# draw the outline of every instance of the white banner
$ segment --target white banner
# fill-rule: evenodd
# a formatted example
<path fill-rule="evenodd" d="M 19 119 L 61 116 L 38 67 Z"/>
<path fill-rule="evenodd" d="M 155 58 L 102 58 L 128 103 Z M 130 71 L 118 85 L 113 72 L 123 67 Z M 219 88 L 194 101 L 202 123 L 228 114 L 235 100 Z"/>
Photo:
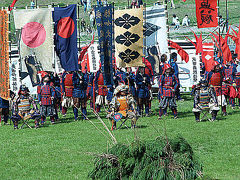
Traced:
<path fill-rule="evenodd" d="M 146 46 L 148 47 L 158 45 L 160 49 L 161 54 L 168 53 L 167 31 L 165 12 L 165 6 L 163 5 L 155 5 L 157 6 L 147 7 L 146 10 L 146 23 L 145 28 L 144 35 L 146 38 Z"/>
<path fill-rule="evenodd" d="M 53 41 L 52 12 L 50 8 L 42 9 L 28 9 L 14 10 L 14 16 L 15 28 L 21 30 L 20 50 L 21 60 L 21 68 L 23 72 L 28 72 L 31 74 L 36 74 L 35 70 L 36 71 L 42 71 L 40 70 L 49 71 L 54 71 L 53 66 Z M 29 56 L 34 57 L 34 61 L 29 62 Z"/>
<path fill-rule="evenodd" d="M 87 52 L 88 54 L 88 63 L 90 72 L 97 72 L 99 70 L 100 64 L 100 55 L 98 49 L 98 45 L 99 44 L 95 43 L 93 44 L 89 47 Z"/>
<path fill-rule="evenodd" d="M 19 67 L 19 60 L 18 58 L 14 58 L 13 60 L 12 58 L 9 66 L 9 71 L 10 83 L 10 87 L 11 91 L 12 91 L 17 94 L 18 91 L 21 84 L 20 82 Z"/>

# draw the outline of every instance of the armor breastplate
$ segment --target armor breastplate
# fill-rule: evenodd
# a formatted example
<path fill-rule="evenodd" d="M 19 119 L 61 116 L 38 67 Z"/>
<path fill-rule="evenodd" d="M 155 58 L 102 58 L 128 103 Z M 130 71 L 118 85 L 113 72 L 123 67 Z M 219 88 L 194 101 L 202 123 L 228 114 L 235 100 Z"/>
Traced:
<path fill-rule="evenodd" d="M 210 84 L 214 86 L 220 86 L 221 84 L 221 75 L 218 71 L 218 73 L 213 73 L 213 74 L 210 80 Z"/>
<path fill-rule="evenodd" d="M 26 98 L 22 99 L 20 97 L 20 103 L 18 105 L 18 109 L 21 111 L 26 111 L 30 110 L 31 103 L 30 105 L 29 99 Z"/>
<path fill-rule="evenodd" d="M 119 110 L 119 111 L 123 111 L 128 109 L 127 98 L 128 97 L 121 97 L 116 100 L 120 103 Z"/>
<path fill-rule="evenodd" d="M 73 74 L 66 74 L 65 80 L 64 81 L 64 85 L 67 86 L 73 86 L 72 78 Z"/>
<path fill-rule="evenodd" d="M 164 84 L 163 85 L 167 87 L 173 87 L 173 78 L 171 77 L 165 77 Z"/>
<path fill-rule="evenodd" d="M 201 89 L 200 92 L 199 99 L 200 97 L 199 103 L 202 108 L 210 107 L 209 106 L 210 100 L 209 91 L 208 93 L 208 88 L 206 89 Z"/>
<path fill-rule="evenodd" d="M 104 85 L 104 80 L 103 75 L 104 74 L 100 73 L 98 79 L 98 85 Z"/>

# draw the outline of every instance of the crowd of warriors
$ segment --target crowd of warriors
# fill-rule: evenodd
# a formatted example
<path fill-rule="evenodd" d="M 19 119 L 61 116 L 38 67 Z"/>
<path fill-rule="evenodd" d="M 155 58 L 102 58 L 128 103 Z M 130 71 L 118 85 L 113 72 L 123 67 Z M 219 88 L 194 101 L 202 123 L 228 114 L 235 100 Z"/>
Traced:
<path fill-rule="evenodd" d="M 155 78 L 157 78 L 158 86 L 159 114 L 159 119 L 167 115 L 168 108 L 172 111 L 174 119 L 178 119 L 177 105 L 176 101 L 181 100 L 180 91 L 179 72 L 177 62 L 177 53 L 171 53 L 169 62 L 164 54 L 160 58 L 159 73 L 155 75 L 149 67 L 139 67 L 136 72 L 132 72 L 132 68 L 115 68 L 115 72 L 113 76 L 113 84 L 105 86 L 104 75 L 101 68 L 95 73 L 84 72 L 80 70 L 74 72 L 66 71 L 61 74 L 41 72 L 41 82 L 38 86 L 37 91 L 37 95 L 38 103 L 36 103 L 29 93 L 28 87 L 21 85 L 18 94 L 11 93 L 11 100 L 10 102 L 0 98 L 0 113 L 6 125 L 9 117 L 9 105 L 11 110 L 11 118 L 15 129 L 18 129 L 18 124 L 20 120 L 26 121 L 29 119 L 34 119 L 36 128 L 43 126 L 48 116 L 53 125 L 59 119 L 58 115 L 59 111 L 65 117 L 68 109 L 72 107 L 74 115 L 74 120 L 83 119 L 87 119 L 87 102 L 90 101 L 90 110 L 97 114 L 101 111 L 106 113 L 108 118 L 112 121 L 112 129 L 116 129 L 116 122 L 123 118 L 131 119 L 132 128 L 136 127 L 137 118 L 144 116 L 148 116 L 152 113 L 151 108 L 151 102 L 153 98 L 152 91 L 152 87 Z M 238 98 L 238 105 L 240 108 L 240 72 L 237 72 L 237 59 L 235 54 L 232 62 L 222 65 L 221 62 L 214 61 L 211 72 L 204 71 L 204 63 L 203 65 L 202 78 L 200 82 L 192 87 L 192 94 L 194 97 L 193 113 L 197 122 L 201 120 L 200 115 L 202 111 L 209 110 L 212 115 L 212 121 L 216 120 L 217 112 L 222 108 L 223 115 L 227 115 L 226 107 L 228 101 L 234 110 Z"/>

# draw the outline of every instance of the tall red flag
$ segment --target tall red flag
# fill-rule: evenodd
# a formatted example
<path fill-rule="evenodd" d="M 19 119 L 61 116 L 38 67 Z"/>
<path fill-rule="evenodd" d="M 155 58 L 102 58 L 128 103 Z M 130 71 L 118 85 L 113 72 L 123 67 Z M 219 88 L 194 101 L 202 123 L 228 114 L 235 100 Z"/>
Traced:
<path fill-rule="evenodd" d="M 196 8 L 196 13 L 198 28 L 216 27 L 218 26 L 218 22 L 217 15 L 218 17 L 217 6 L 217 0 L 195 0 Z"/>
<path fill-rule="evenodd" d="M 210 33 L 216 38 L 217 42 L 216 45 L 219 49 L 219 45 L 220 43 L 221 52 L 219 55 L 220 57 L 220 54 L 223 56 L 223 63 L 226 64 L 226 62 L 232 61 L 232 55 L 229 47 L 227 43 L 223 38 L 224 37 L 220 36 L 220 41 L 219 38 L 219 34 L 217 33 L 218 34 Z"/>
<path fill-rule="evenodd" d="M 236 48 L 235 51 L 237 55 L 238 53 L 238 59 L 240 59 L 240 21 L 239 23 L 239 28 L 237 36 L 238 40 L 236 44 Z"/>
<path fill-rule="evenodd" d="M 178 44 L 174 42 L 169 40 L 169 46 L 177 50 L 179 55 L 181 56 L 182 60 L 183 60 L 187 63 L 189 61 L 189 57 L 188 53 L 181 48 Z"/>
<path fill-rule="evenodd" d="M 214 59 L 214 44 L 212 43 L 204 43 L 203 46 L 202 58 L 202 62 L 203 62 L 205 66 L 205 70 L 208 72 L 210 72 L 212 70 L 212 66 Z"/>
<path fill-rule="evenodd" d="M 11 11 L 15 5 L 15 3 L 19 0 L 13 0 L 12 4 L 10 5 L 10 9 L 9 10 Z"/>

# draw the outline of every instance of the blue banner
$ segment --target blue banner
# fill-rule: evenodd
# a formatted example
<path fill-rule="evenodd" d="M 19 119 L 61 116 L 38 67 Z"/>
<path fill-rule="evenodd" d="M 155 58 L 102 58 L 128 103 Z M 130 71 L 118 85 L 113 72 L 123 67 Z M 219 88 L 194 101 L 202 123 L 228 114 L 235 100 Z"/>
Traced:
<path fill-rule="evenodd" d="M 67 71 L 77 71 L 78 69 L 78 59 L 77 38 L 77 20 L 76 22 L 77 17 L 76 13 L 77 5 L 70 5 L 67 7 L 63 8 L 59 7 L 55 7 L 54 9 L 53 16 L 53 21 L 55 22 L 54 27 L 55 39 L 54 37 L 55 49 L 57 54 L 60 59 L 60 62 L 63 69 Z"/>
<path fill-rule="evenodd" d="M 113 9 L 112 5 L 108 5 L 106 6 L 99 6 L 95 8 L 96 22 L 98 34 L 100 49 L 100 58 L 102 71 L 104 75 L 104 81 L 105 85 L 108 85 L 113 84 L 113 73 L 112 60 L 113 56 L 112 49 L 112 41 L 113 27 L 112 23 L 113 19 Z"/>

